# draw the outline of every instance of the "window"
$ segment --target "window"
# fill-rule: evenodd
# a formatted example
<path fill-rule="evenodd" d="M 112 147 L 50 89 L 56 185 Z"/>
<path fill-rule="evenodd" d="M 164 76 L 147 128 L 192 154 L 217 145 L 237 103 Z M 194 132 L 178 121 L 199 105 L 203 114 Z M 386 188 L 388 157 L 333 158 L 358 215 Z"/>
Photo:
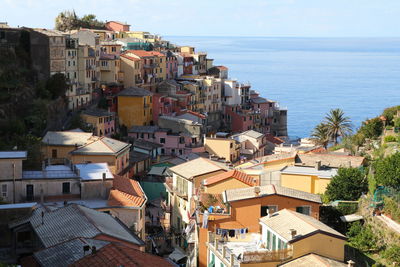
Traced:
<path fill-rule="evenodd" d="M 296 212 L 298 212 L 306 215 L 310 215 L 311 213 L 311 207 L 309 206 L 298 206 L 300 207 L 296 207 Z"/>
<path fill-rule="evenodd" d="M 7 188 L 7 184 L 3 184 L 1 187 L 1 197 L 4 198 L 2 199 L 7 198 L 7 194 L 8 192 Z"/>
<path fill-rule="evenodd" d="M 66 182 L 62 183 L 62 190 L 63 194 L 70 194 L 70 182 Z"/>
<path fill-rule="evenodd" d="M 163 148 L 161 148 L 161 154 L 165 154 L 165 149 Z"/>
<path fill-rule="evenodd" d="M 140 139 L 141 137 L 143 140 L 144 136 L 144 133 L 141 133 L 140 135 Z"/>
<path fill-rule="evenodd" d="M 179 149 L 179 155 L 182 155 L 183 153 L 182 149 Z"/>
<path fill-rule="evenodd" d="M 263 217 L 267 215 L 267 214 L 268 209 L 270 214 L 277 212 L 275 211 L 278 211 L 278 206 L 274 205 L 268 205 L 266 206 L 262 206 L 261 209 L 261 217 Z"/>
<path fill-rule="evenodd" d="M 182 144 L 186 143 L 185 142 L 185 138 L 184 137 L 180 137 L 179 139 L 179 143 Z"/>
<path fill-rule="evenodd" d="M 271 245 L 270 241 L 271 237 L 271 233 L 268 229 L 267 232 L 267 249 L 271 249 L 270 245 Z"/>
<path fill-rule="evenodd" d="M 160 138 L 160 142 L 161 144 L 165 144 L 165 138 Z"/>
<path fill-rule="evenodd" d="M 57 149 L 52 149 L 52 158 L 57 158 Z"/>
<path fill-rule="evenodd" d="M 28 184 L 27 186 L 26 184 L 26 197 L 27 201 L 33 201 L 34 199 L 34 186 L 32 184 Z"/>
<path fill-rule="evenodd" d="M 272 246 L 271 250 L 276 250 L 276 237 L 274 234 L 272 237 Z"/>

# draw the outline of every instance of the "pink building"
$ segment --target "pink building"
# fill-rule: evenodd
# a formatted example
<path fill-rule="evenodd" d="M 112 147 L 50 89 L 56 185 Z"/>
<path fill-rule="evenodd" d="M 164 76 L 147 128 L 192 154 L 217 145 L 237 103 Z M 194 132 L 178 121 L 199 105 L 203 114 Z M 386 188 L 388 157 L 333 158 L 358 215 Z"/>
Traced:
<path fill-rule="evenodd" d="M 178 62 L 176 56 L 171 52 L 169 51 L 165 53 L 166 57 L 166 66 L 167 70 L 166 79 L 176 79 L 178 75 Z"/>
<path fill-rule="evenodd" d="M 226 105 L 225 108 L 225 114 L 224 116 L 226 125 L 230 125 L 230 130 L 235 133 L 242 132 L 249 130 L 251 130 L 255 128 L 254 124 L 255 120 L 256 114 L 253 110 L 245 110 L 239 105 Z"/>
<path fill-rule="evenodd" d="M 165 96 L 158 94 L 154 94 L 152 104 L 153 102 L 153 121 L 157 123 L 159 116 L 164 115 L 172 115 L 172 113 L 176 112 L 181 109 L 178 106 L 178 102 L 176 98 L 168 97 L 170 96 Z"/>
<path fill-rule="evenodd" d="M 107 30 L 120 32 L 123 31 L 129 31 L 130 29 L 130 25 L 128 24 L 117 21 L 110 21 L 106 23 L 105 26 Z"/>
<path fill-rule="evenodd" d="M 162 146 L 161 151 L 161 155 L 184 155 L 189 154 L 193 152 L 201 152 L 204 150 L 202 141 L 200 136 L 191 136 L 183 134 L 174 134 L 168 129 L 163 129 L 156 126 L 134 126 L 128 131 L 128 136 L 135 140 L 137 139 L 141 139 L 163 145 Z"/>

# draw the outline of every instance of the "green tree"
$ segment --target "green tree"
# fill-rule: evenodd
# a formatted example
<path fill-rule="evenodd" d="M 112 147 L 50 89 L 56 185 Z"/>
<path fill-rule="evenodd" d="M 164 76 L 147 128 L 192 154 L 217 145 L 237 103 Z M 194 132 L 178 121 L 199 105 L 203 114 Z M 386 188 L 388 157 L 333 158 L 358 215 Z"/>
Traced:
<path fill-rule="evenodd" d="M 66 91 L 68 88 L 67 80 L 65 75 L 61 73 L 56 73 L 49 78 L 46 83 L 46 89 L 51 95 L 52 99 L 55 99 L 61 96 L 64 96 Z"/>
<path fill-rule="evenodd" d="M 375 138 L 379 137 L 382 133 L 383 129 L 383 124 L 382 120 L 378 117 L 366 121 L 362 123 L 362 125 L 359 131 L 357 132 L 364 134 L 365 137 L 368 138 Z"/>
<path fill-rule="evenodd" d="M 390 156 L 379 160 L 375 162 L 374 166 L 375 170 L 375 175 L 377 183 L 381 185 L 392 187 L 399 189 L 400 189 L 400 152 L 398 152 Z"/>
<path fill-rule="evenodd" d="M 327 125 L 323 123 L 320 123 L 314 128 L 311 134 L 311 136 L 313 140 L 317 145 L 321 145 L 322 146 L 326 149 L 329 143 L 330 139 Z"/>
<path fill-rule="evenodd" d="M 364 173 L 360 169 L 356 168 L 339 168 L 337 175 L 334 176 L 331 181 L 328 185 L 325 193 L 330 201 L 339 200 L 356 200 L 360 197 L 363 192 L 368 192 L 368 182 Z"/>
<path fill-rule="evenodd" d="M 370 225 L 362 225 L 358 222 L 354 223 L 353 222 L 347 233 L 348 239 L 351 245 L 358 249 L 365 252 L 368 251 L 375 251 L 380 249 L 381 247 L 380 242 L 378 242 L 378 238 L 373 232 Z"/>
<path fill-rule="evenodd" d="M 76 11 L 63 11 L 56 17 L 55 22 L 55 28 L 60 31 L 67 31 L 77 29 L 79 28 L 79 19 L 75 12 Z"/>
<path fill-rule="evenodd" d="M 330 138 L 334 143 L 336 146 L 338 143 L 338 138 L 340 137 L 344 137 L 352 133 L 352 126 L 351 122 L 349 118 L 345 116 L 343 110 L 339 109 L 333 109 L 325 116 L 325 120 L 324 124 L 326 124 L 328 129 L 328 134 Z"/>

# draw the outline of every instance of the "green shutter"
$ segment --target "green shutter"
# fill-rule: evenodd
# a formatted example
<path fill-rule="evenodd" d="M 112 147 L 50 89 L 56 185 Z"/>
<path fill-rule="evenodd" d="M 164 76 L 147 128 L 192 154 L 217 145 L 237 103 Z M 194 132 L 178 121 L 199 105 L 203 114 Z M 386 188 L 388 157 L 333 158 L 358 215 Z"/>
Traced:
<path fill-rule="evenodd" d="M 271 233 L 268 229 L 267 231 L 267 248 L 270 249 L 270 243 Z"/>
<path fill-rule="evenodd" d="M 271 236 L 273 237 L 272 240 L 272 249 L 270 250 L 276 250 L 276 236 L 275 235 Z"/>

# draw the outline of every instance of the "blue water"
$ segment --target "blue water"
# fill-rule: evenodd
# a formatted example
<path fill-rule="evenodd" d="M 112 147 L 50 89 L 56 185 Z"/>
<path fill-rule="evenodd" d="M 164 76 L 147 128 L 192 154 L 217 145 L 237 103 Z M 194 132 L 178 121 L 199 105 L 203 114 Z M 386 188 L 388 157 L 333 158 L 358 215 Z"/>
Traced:
<path fill-rule="evenodd" d="M 244 82 L 250 82 L 253 89 L 259 91 L 264 97 L 278 101 L 282 107 L 288 107 L 288 124 L 289 136 L 308 137 L 314 126 L 320 122 L 328 111 L 333 108 L 342 108 L 352 121 L 355 129 L 359 127 L 363 120 L 377 116 L 387 107 L 400 104 L 400 38 L 278 38 L 250 37 L 183 37 L 169 36 L 165 38 L 179 45 L 188 45 L 195 46 L 197 51 L 208 51 L 208 57 L 214 59 L 214 65 L 226 65 L 229 69 L 229 76 Z"/>

